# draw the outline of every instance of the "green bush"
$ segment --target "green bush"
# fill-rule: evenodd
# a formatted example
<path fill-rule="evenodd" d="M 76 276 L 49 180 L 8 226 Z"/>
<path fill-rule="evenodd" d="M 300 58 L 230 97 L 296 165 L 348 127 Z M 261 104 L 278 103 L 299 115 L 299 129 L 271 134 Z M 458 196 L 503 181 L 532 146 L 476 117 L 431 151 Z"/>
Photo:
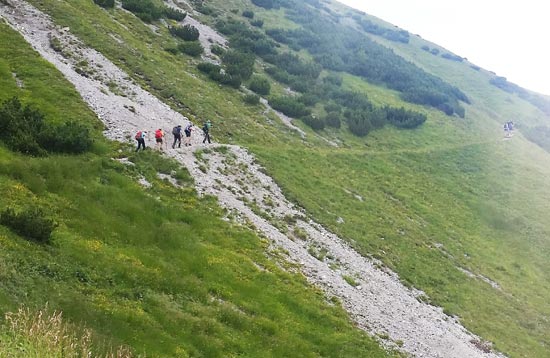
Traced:
<path fill-rule="evenodd" d="M 211 48 L 211 52 L 216 55 L 221 56 L 223 56 L 225 54 L 226 50 L 222 47 L 218 45 L 212 45 Z"/>
<path fill-rule="evenodd" d="M 51 152 L 72 153 L 83 153 L 90 149 L 93 143 L 91 136 L 91 129 L 85 125 L 75 122 L 66 122 L 66 123 L 54 125 L 47 125 L 44 129 L 38 136 L 38 141 L 41 147 Z"/>
<path fill-rule="evenodd" d="M 200 55 L 204 52 L 204 49 L 201 44 L 197 41 L 192 41 L 194 42 L 187 42 L 179 45 L 178 48 L 181 52 L 186 54 L 190 56 L 196 57 Z"/>
<path fill-rule="evenodd" d="M 182 21 L 186 18 L 187 14 L 187 13 L 180 11 L 180 10 L 165 6 L 162 10 L 163 14 L 166 18 L 171 19 L 177 21 Z"/>
<path fill-rule="evenodd" d="M 252 74 L 255 60 L 255 56 L 253 54 L 232 50 L 228 50 L 222 57 L 222 62 L 226 69 L 226 72 L 232 76 L 238 76 L 241 80 L 246 80 L 250 78 Z"/>
<path fill-rule="evenodd" d="M 115 4 L 115 1 L 113 0 L 94 0 L 94 3 L 104 8 L 113 8 Z"/>
<path fill-rule="evenodd" d="M 250 10 L 245 10 L 242 12 L 242 16 L 245 17 L 250 18 L 250 19 L 254 18 L 254 12 Z"/>
<path fill-rule="evenodd" d="M 261 95 L 269 95 L 271 87 L 268 79 L 264 77 L 258 76 L 253 76 L 249 85 L 249 89 Z"/>
<path fill-rule="evenodd" d="M 319 118 L 313 115 L 309 115 L 301 118 L 303 122 L 314 130 L 320 130 L 324 129 L 326 124 L 323 118 Z"/>
<path fill-rule="evenodd" d="M 200 35 L 199 30 L 195 27 L 191 25 L 188 24 L 183 26 L 170 26 L 169 28 L 169 32 L 174 36 L 182 39 L 186 41 L 197 41 Z"/>
<path fill-rule="evenodd" d="M 0 224 L 6 226 L 19 235 L 28 240 L 40 243 L 50 243 L 51 235 L 57 224 L 51 219 L 46 217 L 43 211 L 37 207 L 20 212 L 16 212 L 13 208 L 5 208 L 0 214 Z"/>
<path fill-rule="evenodd" d="M 43 116 L 39 111 L 27 106 L 23 107 L 18 98 L 15 97 L 4 102 L 0 108 L 0 140 L 4 142 L 9 149 L 26 154 L 35 155 L 44 155 L 48 151 L 53 152 L 76 153 L 81 153 L 86 151 L 92 146 L 91 128 L 76 122 L 68 122 L 61 124 L 53 124 L 45 123 Z"/>
<path fill-rule="evenodd" d="M 252 26 L 260 28 L 263 27 L 264 22 L 265 21 L 257 19 L 259 20 L 254 20 L 250 21 L 250 23 Z"/>
<path fill-rule="evenodd" d="M 288 116 L 295 117 L 302 117 L 306 116 L 310 114 L 310 110 L 302 103 L 291 97 L 276 97 L 269 100 L 269 104 L 275 109 L 279 111 Z"/>
<path fill-rule="evenodd" d="M 214 73 L 220 73 L 221 67 L 218 65 L 212 63 L 206 62 L 202 62 L 198 64 L 197 67 L 200 71 L 207 74 Z"/>
<path fill-rule="evenodd" d="M 366 113 L 361 111 L 346 111 L 345 114 L 348 126 L 351 132 L 356 135 L 362 137 L 366 136 L 373 128 L 372 124 Z"/>
<path fill-rule="evenodd" d="M 160 19 L 162 15 L 162 9 L 158 7 L 150 0 L 122 0 L 122 7 L 127 10 L 133 13 L 143 21 L 146 22 L 151 22 Z"/>
<path fill-rule="evenodd" d="M 36 140 L 36 136 L 41 132 L 44 126 L 44 117 L 39 111 L 32 108 L 28 105 L 23 107 L 18 98 L 14 97 L 4 102 L 0 108 L 0 140 L 4 142 L 9 149 L 26 154 L 35 155 L 41 155 L 45 154 L 43 149 L 39 145 Z"/>
<path fill-rule="evenodd" d="M 324 120 L 326 124 L 327 125 L 334 128 L 340 128 L 341 126 L 341 114 L 338 112 L 334 111 L 332 112 L 328 112 Z"/>
<path fill-rule="evenodd" d="M 256 105 L 260 103 L 260 98 L 258 95 L 252 94 L 248 94 L 244 96 L 243 101 L 247 104 L 252 105 Z"/>

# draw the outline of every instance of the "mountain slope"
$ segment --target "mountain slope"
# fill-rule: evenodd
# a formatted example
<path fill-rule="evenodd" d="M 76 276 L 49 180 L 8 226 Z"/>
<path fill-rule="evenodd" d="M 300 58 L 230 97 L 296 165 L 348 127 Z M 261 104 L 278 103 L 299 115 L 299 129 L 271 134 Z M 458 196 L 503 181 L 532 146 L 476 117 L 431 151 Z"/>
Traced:
<path fill-rule="evenodd" d="M 245 354 L 253 356 L 391 356 L 352 326 L 340 308 L 328 305 L 321 294 L 307 285 L 298 275 L 286 273 L 277 266 L 278 259 L 269 260 L 265 255 L 265 243 L 244 226 L 223 221 L 225 213 L 209 198 L 197 199 L 189 175 L 177 165 L 151 152 L 132 154 L 132 148 L 106 142 L 98 136 L 93 152 L 78 156 L 50 156 L 46 158 L 31 158 L 1 149 L 3 204 L 21 209 L 32 205 L 42 207 L 55 217 L 59 224 L 50 247 L 28 242 L 2 226 L 1 297 L 2 311 L 22 303 L 33 307 L 46 305 L 63 310 L 65 317 L 94 330 L 96 340 L 131 345 L 137 353 L 149 356 L 226 356 L 230 354 Z M 2 47 L 2 78 L 6 84 L 6 95 L 23 95 L 51 117 L 62 119 L 73 116 L 86 116 L 88 121 L 95 121 L 94 116 L 58 72 L 37 57 L 11 29 L 1 23 L 2 38 L 7 40 Z M 178 179 L 177 187 L 158 177 L 159 172 Z M 138 178 L 152 186 L 146 191 L 135 182 Z M 22 87 L 18 88 L 10 72 L 16 73 Z M 64 106 L 47 106 L 48 103 L 64 103 Z M 6 332 L 1 341 L 7 341 L 11 335 Z"/>
<path fill-rule="evenodd" d="M 502 141 L 500 123 L 510 115 L 520 116 L 519 127 L 545 123 L 543 113 L 520 98 L 503 92 L 488 84 L 489 74 L 475 70 L 463 63 L 456 63 L 433 56 L 420 49 L 378 39 L 404 57 L 461 89 L 471 100 L 463 120 L 446 116 L 438 110 L 402 102 L 397 94 L 379 85 L 365 84 L 358 77 L 343 74 L 343 86 L 364 92 L 379 105 L 400 105 L 427 114 L 428 122 L 413 131 L 387 127 L 371 132 L 366 139 L 351 135 L 345 128 L 319 132 L 339 144 L 339 148 L 330 147 L 308 128 L 301 126 L 307 133 L 305 141 L 261 113 L 261 109 L 240 105 L 238 91 L 214 86 L 194 70 L 193 60 L 166 55 L 152 39 L 148 46 L 141 46 L 144 38 L 167 40 L 166 36 L 156 36 L 130 14 L 118 10 L 107 13 L 89 4 L 52 4 L 48 8 L 60 22 L 119 64 L 137 74 L 136 79 L 176 106 L 184 104 L 191 114 L 214 119 L 220 139 L 249 145 L 268 170 L 283 187 L 286 194 L 333 231 L 350 239 L 358 250 L 366 255 L 373 255 L 398 272 L 403 281 L 425 291 L 425 298 L 443 306 L 448 313 L 458 314 L 465 325 L 513 356 L 545 356 L 548 307 L 541 298 L 548 289 L 548 266 L 544 259 L 548 250 L 547 227 L 544 214 L 549 190 L 545 182 L 547 154 L 516 133 L 512 141 Z M 139 50 L 122 51 L 106 30 L 107 26 Z M 273 12 L 251 6 L 259 19 L 265 11 L 265 27 Z M 231 9 L 244 8 L 242 4 L 212 2 L 210 6 L 227 6 Z M 84 21 L 93 12 L 95 25 Z M 140 33 L 140 41 L 132 40 L 131 32 Z M 282 8 L 271 19 L 284 16 Z M 127 21 L 126 25 L 119 27 L 120 19 Z M 123 30 L 130 23 L 134 31 Z M 225 105 L 216 107 L 222 98 Z M 92 27 L 103 29 L 94 33 Z"/>

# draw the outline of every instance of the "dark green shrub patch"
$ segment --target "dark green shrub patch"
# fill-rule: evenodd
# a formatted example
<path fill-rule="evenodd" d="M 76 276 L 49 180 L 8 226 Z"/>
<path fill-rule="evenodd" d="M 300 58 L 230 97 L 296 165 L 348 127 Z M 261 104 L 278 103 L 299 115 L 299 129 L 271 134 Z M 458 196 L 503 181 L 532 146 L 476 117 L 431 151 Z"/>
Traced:
<path fill-rule="evenodd" d="M 0 108 L 0 138 L 6 145 L 10 149 L 23 153 L 33 155 L 41 155 L 45 154 L 43 149 L 39 146 L 36 140 L 36 135 L 41 132 L 44 126 L 44 118 L 43 114 L 27 105 L 23 106 L 18 98 L 14 97 L 5 101 Z"/>
<path fill-rule="evenodd" d="M 169 32 L 174 36 L 182 39 L 186 41 L 197 41 L 200 35 L 199 30 L 195 27 L 191 25 L 187 24 L 188 25 L 180 26 L 170 26 L 169 28 Z"/>
<path fill-rule="evenodd" d="M 201 42 L 195 41 L 191 41 L 193 42 L 188 42 L 180 44 L 178 48 L 181 52 L 186 54 L 190 56 L 196 57 L 200 55 L 204 52 L 204 49 L 200 43 Z"/>
<path fill-rule="evenodd" d="M 39 208 L 34 208 L 18 212 L 9 207 L 3 210 L 0 214 L 0 224 L 6 226 L 19 235 L 28 240 L 40 243 L 49 243 L 53 231 L 57 225 L 52 219 L 46 217 L 43 211 Z"/>
<path fill-rule="evenodd" d="M 243 101 L 248 104 L 251 105 L 256 105 L 260 103 L 260 98 L 258 95 L 252 94 L 248 94 L 244 96 Z"/>
<path fill-rule="evenodd" d="M 187 14 L 188 13 L 169 7 L 164 7 L 162 11 L 164 15 L 166 18 L 178 21 L 182 21 L 186 18 Z"/>
<path fill-rule="evenodd" d="M 54 125 L 47 125 L 44 129 L 38 136 L 38 141 L 41 147 L 51 152 L 72 153 L 82 153 L 88 151 L 91 147 L 93 143 L 90 128 L 82 124 L 75 122 L 66 122 L 66 123 Z"/>
<path fill-rule="evenodd" d="M 301 118 L 303 122 L 314 130 L 320 130 L 324 129 L 326 124 L 323 118 L 320 118 L 313 115 L 309 115 Z"/>
<path fill-rule="evenodd" d="M 43 155 L 47 152 L 81 153 L 86 151 L 92 146 L 91 129 L 83 124 L 73 122 L 66 122 L 62 124 L 53 124 L 45 122 L 42 113 L 28 105 L 24 107 L 18 99 L 15 97 L 4 102 L 0 108 L 0 141 L 4 142 L 6 146 L 12 150 L 31 155 Z"/>
<path fill-rule="evenodd" d="M 113 8 L 115 4 L 115 1 L 113 0 L 94 0 L 94 3 L 104 8 Z"/>
<path fill-rule="evenodd" d="M 288 116 L 295 117 L 295 118 L 302 117 L 309 115 L 311 112 L 304 104 L 291 97 L 276 97 L 269 100 L 269 104 L 275 109 L 279 111 Z"/>
<path fill-rule="evenodd" d="M 146 22 L 151 22 L 157 20 L 161 18 L 163 14 L 163 9 L 157 6 L 150 0 L 122 0 L 122 7 L 127 10 L 133 13 L 143 21 Z"/>
<path fill-rule="evenodd" d="M 253 91 L 261 95 L 269 95 L 271 87 L 269 82 L 267 78 L 259 76 L 253 76 L 251 81 L 249 85 L 249 88 Z"/>

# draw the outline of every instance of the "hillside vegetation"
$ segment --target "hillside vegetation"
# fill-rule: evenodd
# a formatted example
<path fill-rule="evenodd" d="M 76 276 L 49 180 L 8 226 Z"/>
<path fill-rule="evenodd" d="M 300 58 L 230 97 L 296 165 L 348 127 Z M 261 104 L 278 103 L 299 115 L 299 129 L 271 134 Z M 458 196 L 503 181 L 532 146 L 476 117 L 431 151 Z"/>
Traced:
<path fill-rule="evenodd" d="M 95 357 L 117 354 L 117 346 L 123 345 L 116 356 L 226 357 L 230 355 L 267 356 L 367 356 L 380 357 L 392 356 L 352 325 L 340 306 L 328 303 L 322 293 L 308 286 L 301 276 L 283 271 L 276 251 L 266 257 L 267 243 L 248 227 L 224 221 L 225 214 L 211 197 L 197 198 L 189 174 L 178 165 L 152 152 L 133 154 L 133 148 L 103 140 L 100 130 L 101 125 L 64 78 L 29 48 L 20 36 L 4 24 L 0 24 L 2 43 L 0 47 L 0 79 L 4 90 L 0 96 L 1 103 L 14 96 L 44 115 L 47 121 L 65 122 L 74 119 L 95 125 L 94 144 L 88 152 L 70 155 L 50 154 L 43 157 L 32 157 L 0 147 L 0 189 L 3 208 L 12 208 L 18 215 L 27 219 L 27 226 L 41 226 L 44 219 L 55 221 L 55 229 L 48 239 L 37 242 L 34 236 L 15 231 L 13 221 L 0 225 L 0 312 L 16 311 L 22 303 L 33 310 L 10 316 L 0 330 L 0 357 L 56 357 L 63 351 L 65 356 L 85 357 L 88 350 Z M 54 337 L 60 333 L 86 330 L 81 339 L 77 332 L 56 344 L 40 337 Z M 157 177 L 161 172 L 177 180 L 181 188 Z M 145 178 L 153 186 L 146 190 L 137 183 L 138 178 Z M 68 329 L 53 310 L 62 311 Z M 40 216 L 26 215 L 35 208 L 40 208 Z M 127 158 L 133 165 L 120 163 L 117 158 Z M 31 313 L 43 309 L 41 317 Z M 72 343 L 83 349 L 72 350 Z"/>
<path fill-rule="evenodd" d="M 214 64 L 177 49 L 190 42 L 173 35 L 176 20 L 140 16 L 116 7 L 106 9 L 86 0 L 31 2 L 128 72 L 133 79 L 190 118 L 211 118 L 215 124 L 215 140 L 247 146 L 293 201 L 335 233 L 348 240 L 362 255 L 375 257 L 399 274 L 403 283 L 425 291 L 424 301 L 442 306 L 447 314 L 458 316 L 465 326 L 511 357 L 546 357 L 550 344 L 550 306 L 546 299 L 550 294 L 550 224 L 547 219 L 550 197 L 548 142 L 539 133 L 549 127 L 544 96 L 495 86 L 495 75 L 444 49 L 372 17 L 328 1 L 255 0 L 190 1 L 197 13 L 183 3 L 180 8 L 228 36 L 229 46 L 212 47 Z M 4 226 L 0 227 L 1 257 L 0 304 L 3 310 L 13 310 L 20 302 L 37 308 L 46 303 L 63 310 L 69 319 L 93 329 L 100 339 L 110 338 L 115 345 L 128 344 L 139 353 L 176 356 L 385 356 L 383 351 L 350 324 L 340 307 L 327 304 L 324 297 L 297 276 L 279 269 L 277 257 L 265 258 L 266 245 L 250 229 L 226 222 L 212 198 L 197 198 L 187 172 L 151 153 L 135 156 L 124 146 L 100 140 L 99 123 L 56 71 L 41 61 L 19 60 L 36 56 L 3 24 L 0 66 L 1 100 L 15 96 L 39 109 L 49 119 L 64 117 L 94 124 L 96 142 L 85 154 L 71 155 L 50 154 L 36 159 L 1 148 L 3 204 L 21 210 L 36 204 L 57 223 L 52 245 L 41 246 L 24 240 Z M 272 107 L 300 119 L 293 122 L 308 134 L 303 139 L 254 102 L 259 100 L 242 85 L 267 98 Z M 503 140 L 502 122 L 513 119 L 518 129 L 511 140 Z M 184 190 L 176 189 L 155 175 L 174 171 Z M 145 191 L 135 181 L 142 175 L 154 185 Z M 126 156 L 136 165 L 126 166 L 109 158 Z M 26 84 L 19 89 L 12 72 Z M 161 9 L 161 1 L 149 3 Z"/>

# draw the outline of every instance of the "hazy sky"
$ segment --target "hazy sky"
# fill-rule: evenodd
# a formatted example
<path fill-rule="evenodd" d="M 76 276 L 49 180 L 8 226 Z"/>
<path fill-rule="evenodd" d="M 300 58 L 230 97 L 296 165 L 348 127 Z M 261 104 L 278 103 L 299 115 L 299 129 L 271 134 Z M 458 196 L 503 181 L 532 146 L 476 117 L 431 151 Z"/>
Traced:
<path fill-rule="evenodd" d="M 336 0 L 342 3 L 378 17 L 437 44 L 485 69 L 490 70 L 523 87 L 545 94 L 550 95 L 550 1 L 542 0 L 453 0 Z"/>

